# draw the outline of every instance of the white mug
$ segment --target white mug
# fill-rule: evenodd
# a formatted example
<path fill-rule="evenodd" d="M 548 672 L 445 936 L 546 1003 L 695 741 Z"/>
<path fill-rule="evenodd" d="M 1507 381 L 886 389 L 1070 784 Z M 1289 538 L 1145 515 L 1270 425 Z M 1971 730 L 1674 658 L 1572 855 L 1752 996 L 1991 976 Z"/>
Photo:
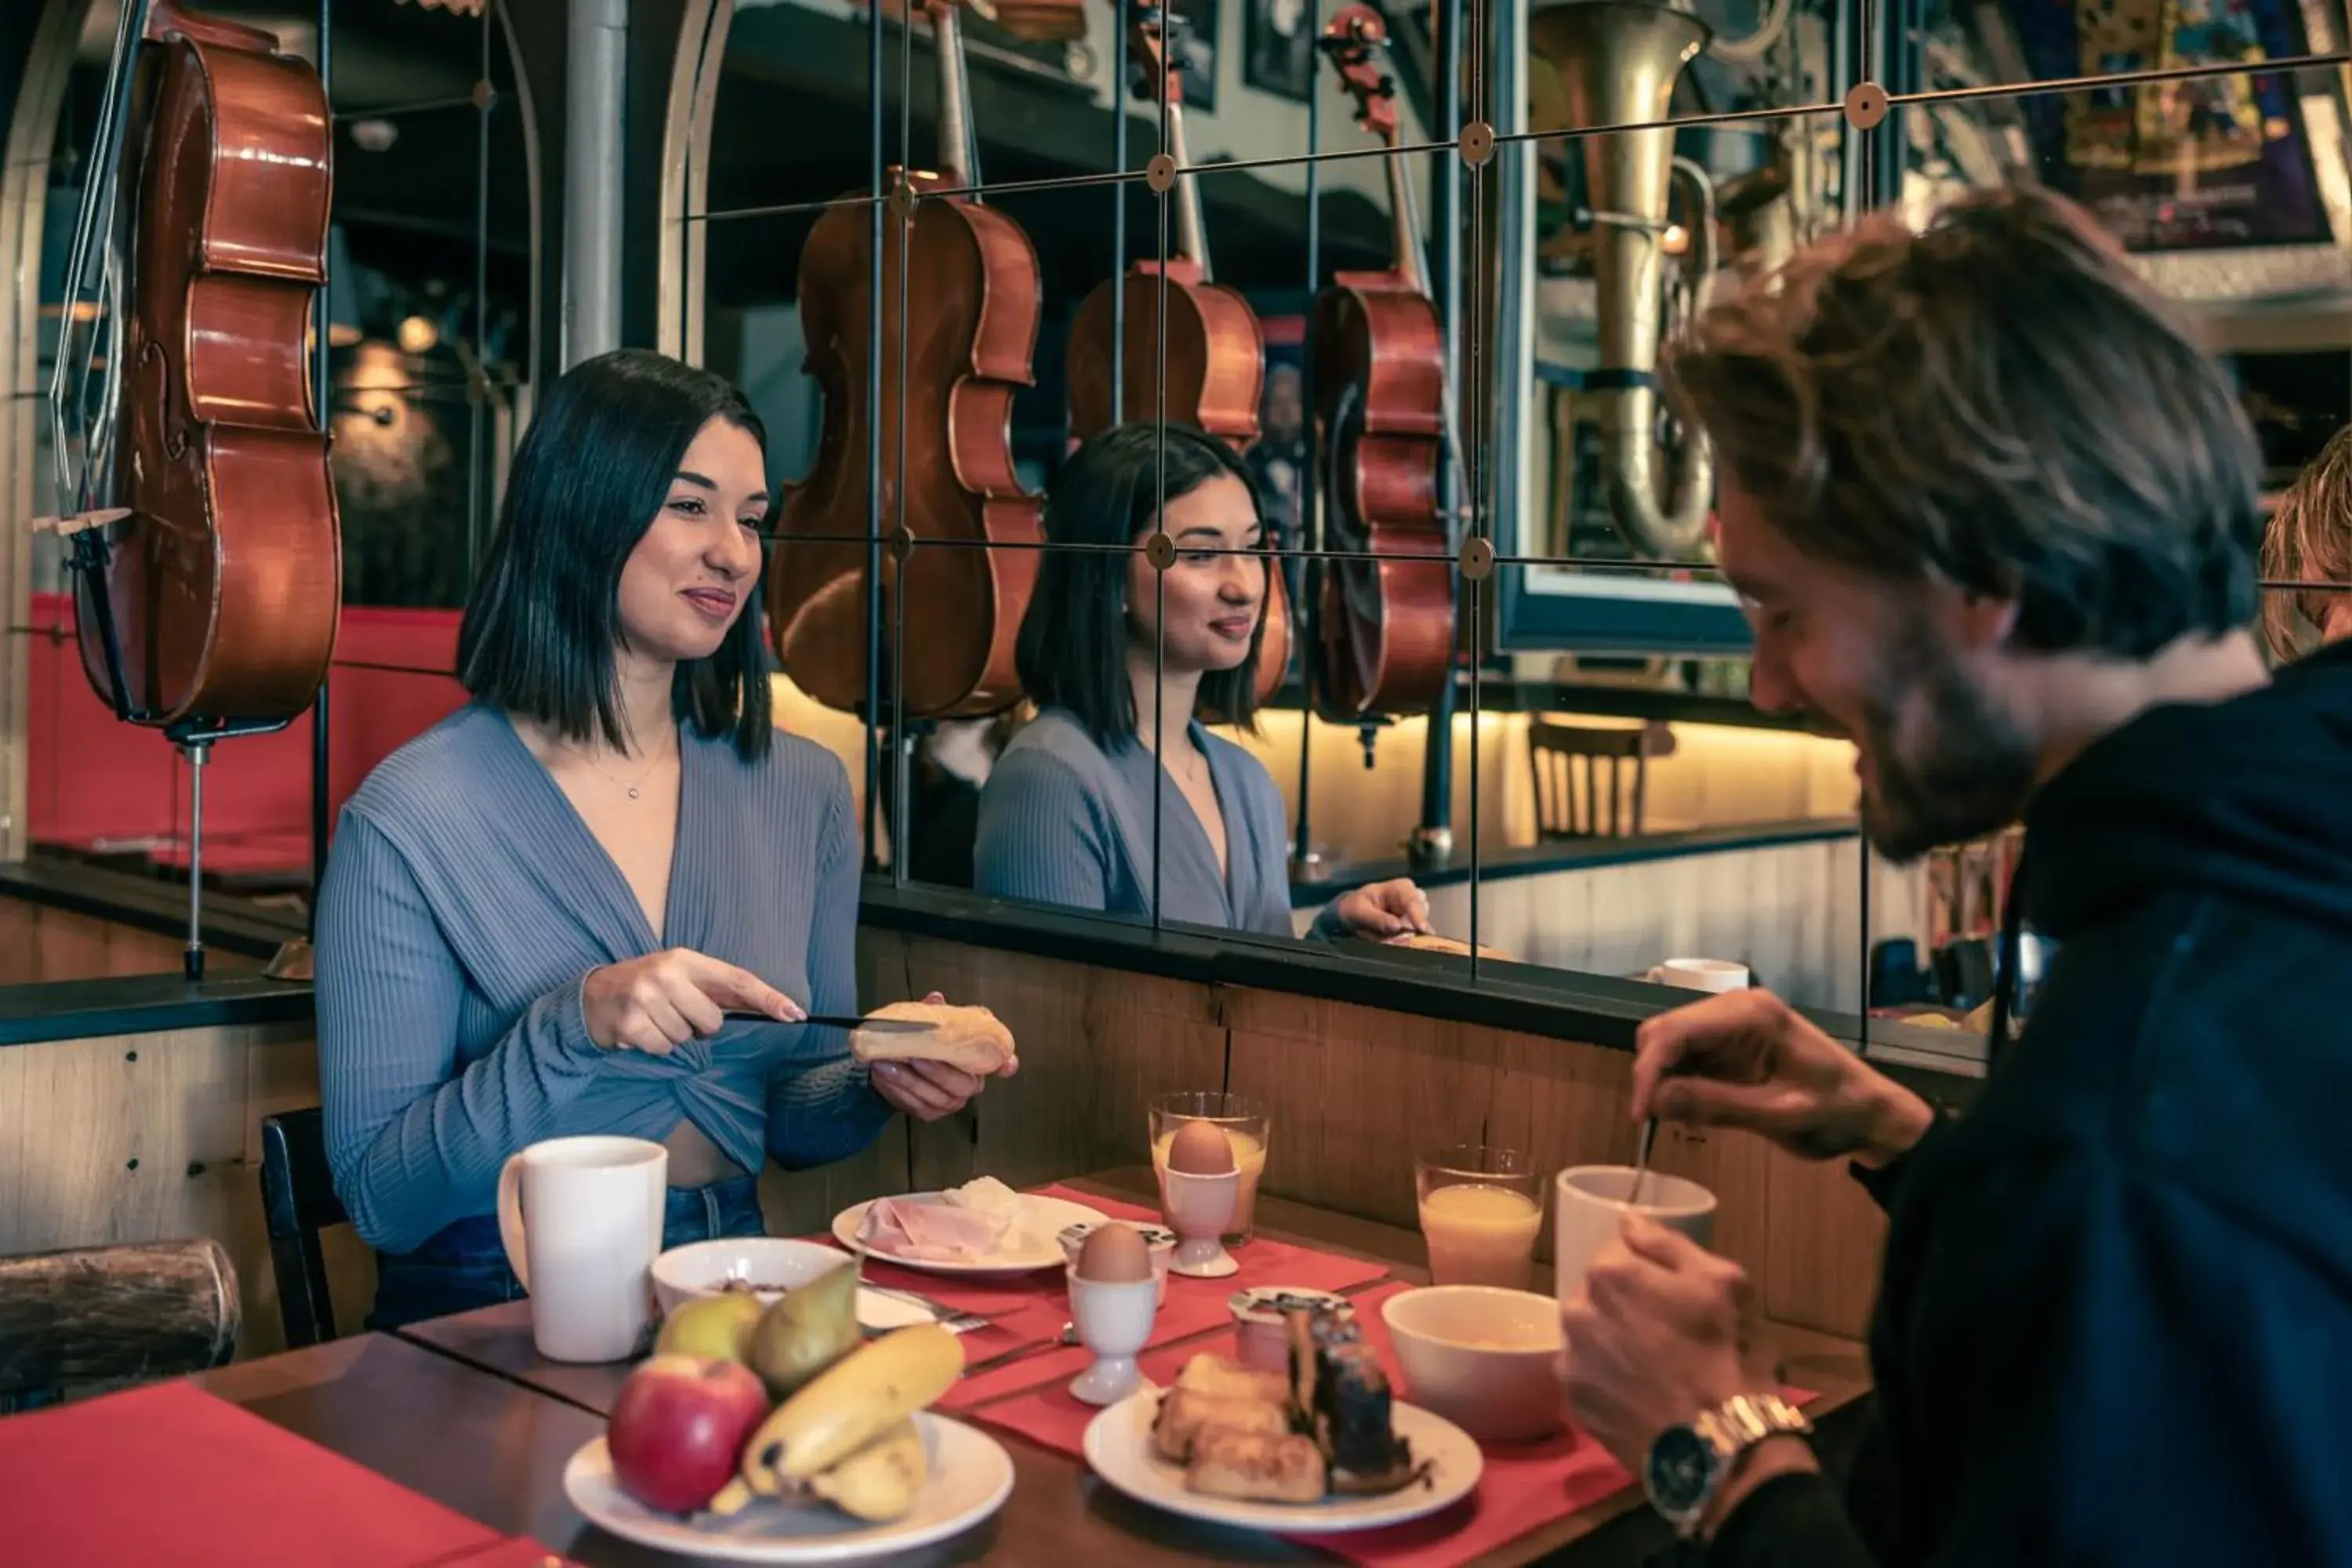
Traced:
<path fill-rule="evenodd" d="M 535 1346 L 546 1359 L 572 1363 L 607 1363 L 633 1356 L 656 1316 L 650 1270 L 662 1243 L 667 1194 L 667 1149 L 659 1143 L 622 1136 L 581 1136 L 542 1141 L 509 1158 L 501 1171 L 497 1202 L 500 1233 L 509 1265 L 529 1293 Z"/>
<path fill-rule="evenodd" d="M 1750 987 L 1751 974 L 1746 964 L 1726 960 L 1688 957 L 1669 959 L 1649 970 L 1646 978 L 1653 983 L 1712 993 L 1727 993 Z"/>
<path fill-rule="evenodd" d="M 1556 1298 L 1564 1303 L 1581 1289 L 1590 1260 L 1606 1243 L 1619 1237 L 1624 1215 L 1632 1211 L 1688 1237 L 1702 1247 L 1710 1247 L 1717 1200 L 1713 1194 L 1696 1182 L 1650 1170 L 1641 1175 L 1641 1202 L 1630 1205 L 1625 1201 L 1637 1173 L 1631 1165 L 1591 1165 L 1568 1168 L 1557 1175 L 1554 1239 Z"/>

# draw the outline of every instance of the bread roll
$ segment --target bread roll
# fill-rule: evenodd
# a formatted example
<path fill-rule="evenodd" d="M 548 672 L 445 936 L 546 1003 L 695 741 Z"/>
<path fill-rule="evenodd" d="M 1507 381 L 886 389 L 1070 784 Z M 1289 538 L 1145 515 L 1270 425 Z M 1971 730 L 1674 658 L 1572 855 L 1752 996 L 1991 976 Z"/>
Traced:
<path fill-rule="evenodd" d="M 1016 1054 L 1013 1038 L 1008 1028 L 987 1007 L 898 1001 L 873 1010 L 871 1017 L 919 1019 L 933 1022 L 937 1026 L 928 1031 L 853 1031 L 849 1042 L 854 1058 L 862 1062 L 911 1059 L 937 1060 L 982 1077 L 995 1073 Z"/>
<path fill-rule="evenodd" d="M 1472 952 L 1471 944 L 1457 939 L 1433 933 L 1414 932 L 1391 940 L 1391 944 L 1426 951 L 1467 955 Z M 1476 952 L 1484 958 L 1510 962 L 1510 955 L 1484 944 L 1478 944 Z"/>

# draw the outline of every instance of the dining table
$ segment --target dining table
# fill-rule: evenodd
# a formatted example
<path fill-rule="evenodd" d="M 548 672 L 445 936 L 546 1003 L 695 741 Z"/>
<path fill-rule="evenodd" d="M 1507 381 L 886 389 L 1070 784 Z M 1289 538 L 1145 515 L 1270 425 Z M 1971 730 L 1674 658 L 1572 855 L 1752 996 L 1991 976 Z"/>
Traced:
<path fill-rule="evenodd" d="M 526 1537 L 584 1568 L 623 1568 L 697 1561 L 628 1542 L 591 1524 L 567 1501 L 562 1478 L 572 1456 L 601 1433 L 631 1364 L 570 1364 L 542 1359 L 533 1347 L 528 1302 L 517 1301 L 226 1366 L 194 1380 L 204 1389 L 507 1536 Z M 1011 1457 L 1015 1478 L 1010 1498 L 990 1520 L 932 1546 L 866 1560 L 889 1566 L 984 1563 L 1076 1568 L 1082 1564 L 1267 1563 L 1335 1561 L 1318 1548 L 1291 1539 L 1177 1517 L 1129 1499 L 1092 1476 L 1084 1462 L 1007 1431 L 992 1431 Z M 1639 1568 L 1671 1550 L 1671 1534 L 1630 1480 L 1611 1495 L 1473 1557 L 1469 1565 L 1566 1563 L 1580 1568 Z M 1380 1265 L 1385 1286 L 1426 1281 L 1418 1233 L 1260 1194 L 1255 1234 Z M 1857 1420 L 1869 1384 L 1861 1345 L 1790 1324 L 1766 1325 L 1783 1380 L 1813 1394 L 1807 1410 L 1825 1435 Z M 1060 1187 L 1130 1204 L 1155 1202 L 1154 1173 L 1143 1165 L 1064 1181 Z"/>

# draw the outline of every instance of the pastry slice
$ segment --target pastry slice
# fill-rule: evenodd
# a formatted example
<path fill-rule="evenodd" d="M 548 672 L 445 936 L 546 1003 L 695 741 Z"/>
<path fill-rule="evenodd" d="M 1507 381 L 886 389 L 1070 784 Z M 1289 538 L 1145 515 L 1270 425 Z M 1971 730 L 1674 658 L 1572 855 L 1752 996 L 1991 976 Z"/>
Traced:
<path fill-rule="evenodd" d="M 1213 1426 L 1245 1433 L 1282 1435 L 1289 1430 L 1288 1411 L 1281 1405 L 1253 1398 L 1218 1397 L 1179 1387 L 1163 1395 L 1153 1425 L 1153 1447 L 1163 1458 L 1181 1464 L 1192 1458 L 1197 1436 Z"/>
<path fill-rule="evenodd" d="M 1297 1434 L 1246 1431 L 1227 1427 L 1210 1427 L 1198 1435 L 1185 1481 L 1190 1491 L 1239 1500 L 1302 1504 L 1320 1501 L 1325 1494 L 1326 1463 L 1312 1439 Z"/>

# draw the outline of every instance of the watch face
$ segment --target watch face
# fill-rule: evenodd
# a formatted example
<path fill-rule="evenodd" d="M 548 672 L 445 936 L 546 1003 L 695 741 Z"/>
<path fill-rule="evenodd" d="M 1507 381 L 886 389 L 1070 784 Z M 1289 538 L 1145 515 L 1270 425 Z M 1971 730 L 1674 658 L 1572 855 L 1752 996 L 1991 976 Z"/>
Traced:
<path fill-rule="evenodd" d="M 1690 1512 L 1703 1505 L 1708 1496 L 1717 1462 L 1714 1449 L 1691 1427 L 1680 1425 L 1663 1431 L 1651 1446 L 1645 1467 L 1647 1487 L 1654 1505 L 1670 1518 Z"/>

